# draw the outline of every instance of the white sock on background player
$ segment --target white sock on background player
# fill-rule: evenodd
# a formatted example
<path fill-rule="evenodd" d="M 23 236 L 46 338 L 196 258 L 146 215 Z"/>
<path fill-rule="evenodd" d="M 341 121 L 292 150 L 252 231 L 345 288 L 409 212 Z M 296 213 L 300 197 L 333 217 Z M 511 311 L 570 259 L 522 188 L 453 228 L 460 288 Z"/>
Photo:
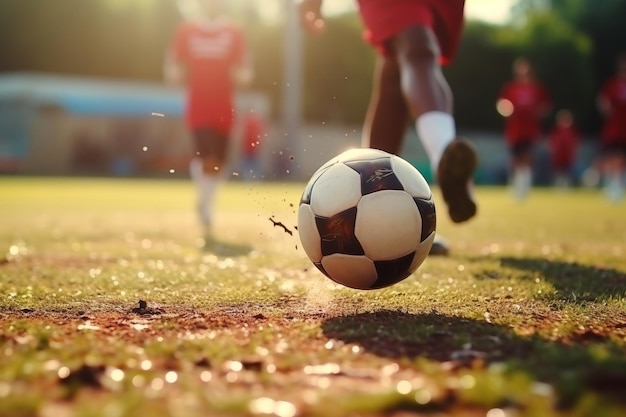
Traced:
<path fill-rule="evenodd" d="M 203 226 L 208 228 L 211 226 L 211 222 L 213 207 L 213 202 L 215 193 L 219 180 L 219 175 L 208 175 L 204 173 L 202 161 L 200 158 L 194 158 L 190 163 L 190 175 L 196 187 L 198 195 L 198 216 Z"/>
<path fill-rule="evenodd" d="M 513 192 L 515 196 L 518 200 L 522 200 L 526 198 L 530 191 L 532 184 L 532 171 L 530 167 L 518 167 L 514 169 L 512 182 L 512 186 Z"/>
<path fill-rule="evenodd" d="M 610 172 L 605 177 L 605 184 L 604 188 L 605 194 L 609 200 L 615 202 L 621 200 L 623 197 L 625 192 L 624 187 L 625 185 L 623 181 L 622 175 L 618 172 Z"/>

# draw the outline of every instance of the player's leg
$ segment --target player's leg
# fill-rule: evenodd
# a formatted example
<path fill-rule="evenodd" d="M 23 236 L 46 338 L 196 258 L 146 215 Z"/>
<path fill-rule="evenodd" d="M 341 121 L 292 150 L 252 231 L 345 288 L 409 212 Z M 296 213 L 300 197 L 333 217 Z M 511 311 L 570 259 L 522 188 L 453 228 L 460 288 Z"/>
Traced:
<path fill-rule="evenodd" d="M 603 160 L 603 170 L 604 192 L 608 199 L 612 201 L 619 201 L 624 195 L 624 170 L 626 154 L 626 146 L 623 150 L 618 143 L 605 146 Z"/>
<path fill-rule="evenodd" d="M 407 126 L 408 116 L 408 111 L 400 83 L 400 76 L 398 64 L 394 57 L 386 56 L 379 58 L 376 66 L 371 97 L 363 129 L 362 146 L 380 149 L 398 155 L 401 150 Z M 437 235 L 430 250 L 429 255 L 447 255 L 449 251 L 448 244 Z"/>
<path fill-rule="evenodd" d="M 532 153 L 533 146 L 530 140 L 524 139 L 511 148 L 512 158 L 512 178 L 511 185 L 513 194 L 517 200 L 521 201 L 525 199 L 528 195 L 532 186 L 532 166 L 533 162 Z"/>
<path fill-rule="evenodd" d="M 191 161 L 190 170 L 192 178 L 196 184 L 198 191 L 198 213 L 201 223 L 205 228 L 205 233 L 210 233 L 210 229 L 212 225 L 215 195 L 218 186 L 222 176 L 222 168 L 224 167 L 227 153 L 227 138 L 224 134 L 212 129 L 199 129 L 195 134 L 197 157 Z"/>
<path fill-rule="evenodd" d="M 363 128 L 362 146 L 383 150 L 390 153 L 398 155 L 401 150 L 404 136 L 406 132 L 408 119 L 408 112 L 402 91 L 400 87 L 400 74 L 398 64 L 394 57 L 378 57 L 375 70 L 371 96 Z"/>
<path fill-rule="evenodd" d="M 473 146 L 466 139 L 457 139 L 454 119 L 452 115 L 453 101 L 452 93 L 439 64 L 441 53 L 436 36 L 430 27 L 423 25 L 413 25 L 401 31 L 395 36 L 393 45 L 400 70 L 400 85 L 410 113 L 416 122 L 416 128 L 434 170 L 451 218 L 455 222 L 467 221 L 476 214 L 476 207 L 471 190 L 472 175 L 477 165 L 477 157 Z"/>

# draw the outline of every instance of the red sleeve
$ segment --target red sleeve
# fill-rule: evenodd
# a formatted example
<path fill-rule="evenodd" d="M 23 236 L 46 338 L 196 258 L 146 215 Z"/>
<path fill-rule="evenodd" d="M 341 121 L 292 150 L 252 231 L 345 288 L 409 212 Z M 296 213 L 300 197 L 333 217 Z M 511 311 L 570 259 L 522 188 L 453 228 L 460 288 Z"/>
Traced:
<path fill-rule="evenodd" d="M 189 31 L 186 25 L 182 25 L 177 28 L 170 46 L 170 50 L 176 60 L 182 61 L 186 61 L 189 59 L 188 36 Z"/>

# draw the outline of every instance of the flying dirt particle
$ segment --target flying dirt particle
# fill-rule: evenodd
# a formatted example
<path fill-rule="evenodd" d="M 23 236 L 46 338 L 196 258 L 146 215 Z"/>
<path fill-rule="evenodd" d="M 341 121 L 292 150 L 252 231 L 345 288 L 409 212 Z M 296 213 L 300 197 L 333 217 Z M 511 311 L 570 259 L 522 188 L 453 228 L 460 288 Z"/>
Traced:
<path fill-rule="evenodd" d="M 260 359 L 248 359 L 246 360 L 242 360 L 241 362 L 243 369 L 257 372 L 261 371 L 263 367 L 264 362 Z"/>
<path fill-rule="evenodd" d="M 138 303 L 139 306 L 132 309 L 131 308 L 131 312 L 136 314 L 143 315 L 157 315 L 163 313 L 163 309 L 159 308 L 149 308 L 146 301 L 142 300 L 139 300 Z"/>
<path fill-rule="evenodd" d="M 195 363 L 196 366 L 206 368 L 211 368 L 212 366 L 210 360 L 205 357 L 198 359 Z"/>
<path fill-rule="evenodd" d="M 294 233 L 281 222 L 273 219 L 275 218 L 271 217 L 269 219 L 273 224 L 274 227 L 281 227 L 285 232 L 286 233 L 292 236 L 293 234 Z"/>
<path fill-rule="evenodd" d="M 294 160 L 296 158 L 292 155 L 290 155 L 289 158 L 290 160 Z"/>
<path fill-rule="evenodd" d="M 86 386 L 94 388 L 99 388 L 102 386 L 100 380 L 105 370 L 105 367 L 101 365 L 96 366 L 82 365 L 81 367 L 71 372 L 66 377 L 59 377 L 60 384 L 71 387 L 75 389 Z"/>
<path fill-rule="evenodd" d="M 165 115 L 165 114 L 157 112 L 153 112 L 152 111 L 151 116 L 164 117 Z"/>

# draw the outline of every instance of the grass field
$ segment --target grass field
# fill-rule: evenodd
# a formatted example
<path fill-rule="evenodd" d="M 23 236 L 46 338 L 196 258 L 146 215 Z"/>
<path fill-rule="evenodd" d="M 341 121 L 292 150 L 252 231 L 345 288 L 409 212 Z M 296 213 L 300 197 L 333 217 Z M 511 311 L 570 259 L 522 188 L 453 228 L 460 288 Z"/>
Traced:
<path fill-rule="evenodd" d="M 453 253 L 448 258 L 429 258 L 411 278 L 381 291 L 356 291 L 334 285 L 313 267 L 300 247 L 295 227 L 297 205 L 303 183 L 229 183 L 219 194 L 217 236 L 232 244 L 229 257 L 202 251 L 193 210 L 193 186 L 186 180 L 67 179 L 0 177 L 0 416 L 280 416 L 484 416 L 488 417 L 545 416 L 625 416 L 626 408 L 626 203 L 609 204 L 597 190 L 563 192 L 537 189 L 524 204 L 516 204 L 503 188 L 479 188 L 480 217 L 464 226 L 452 225 L 440 206 L 437 229 L 453 244 Z M 293 234 L 274 226 L 270 218 L 283 223 Z"/>

